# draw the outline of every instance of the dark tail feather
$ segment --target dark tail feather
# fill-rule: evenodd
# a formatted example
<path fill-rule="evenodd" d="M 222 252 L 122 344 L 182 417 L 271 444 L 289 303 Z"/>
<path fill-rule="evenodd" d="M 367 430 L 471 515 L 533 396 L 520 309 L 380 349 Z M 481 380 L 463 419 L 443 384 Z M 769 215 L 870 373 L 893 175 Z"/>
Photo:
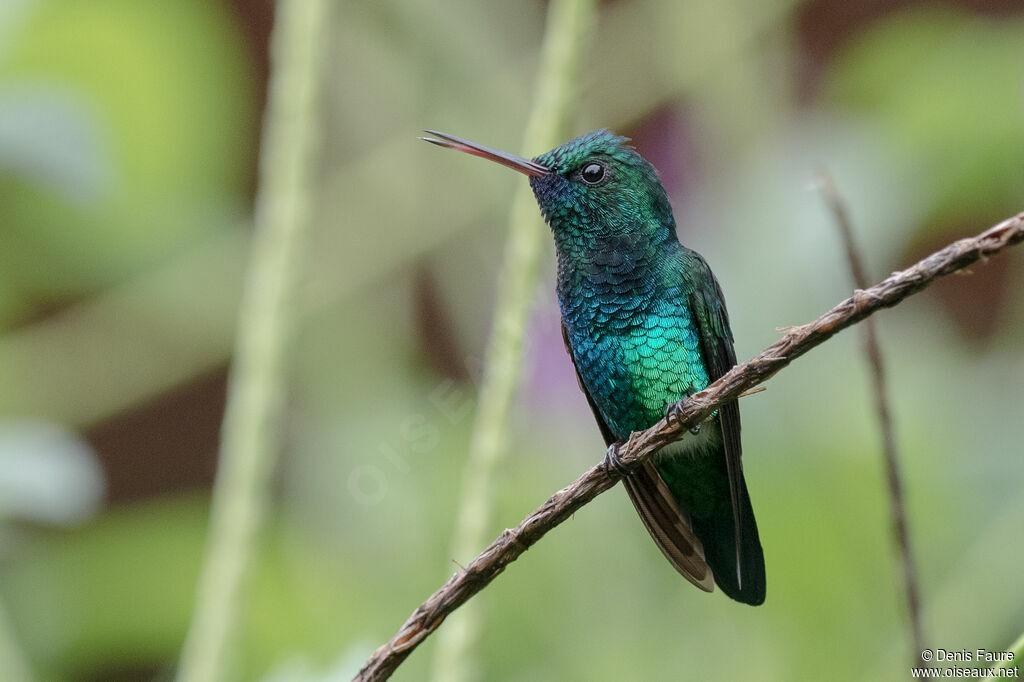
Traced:
<path fill-rule="evenodd" d="M 693 517 L 692 522 L 695 533 L 702 540 L 707 564 L 711 567 L 716 583 L 722 591 L 734 600 L 752 605 L 761 605 L 765 600 L 766 585 L 764 557 L 746 484 L 741 472 L 739 481 L 740 543 L 740 565 L 737 571 L 736 535 L 731 500 L 726 500 L 718 506 L 715 514 L 702 518 Z"/>

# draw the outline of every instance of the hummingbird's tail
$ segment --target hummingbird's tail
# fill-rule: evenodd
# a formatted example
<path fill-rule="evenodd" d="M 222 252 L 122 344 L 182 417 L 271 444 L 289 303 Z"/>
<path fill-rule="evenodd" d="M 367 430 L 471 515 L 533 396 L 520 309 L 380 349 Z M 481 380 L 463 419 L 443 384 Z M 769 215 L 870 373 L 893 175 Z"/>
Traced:
<path fill-rule="evenodd" d="M 732 599 L 751 605 L 759 605 L 764 602 L 766 589 L 764 556 L 746 484 L 741 471 L 739 479 L 737 505 L 740 518 L 739 552 L 736 547 L 736 526 L 731 502 L 725 498 L 716 506 L 713 513 L 706 516 L 693 516 L 692 523 L 695 533 L 703 541 L 706 561 L 714 573 L 715 583 Z"/>
<path fill-rule="evenodd" d="M 741 468 L 736 481 L 736 510 L 740 517 L 736 523 L 725 458 L 714 449 L 700 454 L 678 453 L 674 456 L 656 457 L 657 464 L 647 463 L 623 480 L 635 508 L 656 543 L 675 568 L 692 583 L 707 591 L 712 591 L 714 583 L 733 600 L 752 605 L 764 603 L 766 587 L 764 557 L 748 492 Z"/>

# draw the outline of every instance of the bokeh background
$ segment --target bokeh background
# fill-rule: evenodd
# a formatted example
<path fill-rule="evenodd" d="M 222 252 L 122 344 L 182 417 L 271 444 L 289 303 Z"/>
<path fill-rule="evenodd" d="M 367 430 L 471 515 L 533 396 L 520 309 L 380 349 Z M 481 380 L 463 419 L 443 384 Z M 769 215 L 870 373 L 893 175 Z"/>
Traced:
<path fill-rule="evenodd" d="M 0 12 L 0 622 L 42 680 L 169 680 L 190 619 L 203 548 L 228 368 L 251 226 L 273 7 L 255 0 L 4 0 Z M 345 680 L 454 569 L 451 538 L 511 197 L 520 175 L 418 142 L 420 128 L 436 128 L 516 152 L 529 109 L 546 3 L 337 2 L 327 33 L 312 234 L 301 276 L 301 325 L 293 347 L 284 449 L 237 639 L 243 680 Z M 681 240 L 708 258 L 728 298 L 739 358 L 746 359 L 779 337 L 776 328 L 811 320 L 851 291 L 837 235 L 812 178 L 827 167 L 846 199 L 874 280 L 1024 208 L 1024 6 L 1015 0 L 617 0 L 602 3 L 582 79 L 576 134 L 604 125 L 628 136 L 659 169 L 675 205 Z M 662 559 L 620 490 L 603 495 L 529 551 L 484 593 L 477 671 L 488 680 L 904 679 L 910 658 L 874 418 L 857 333 L 848 331 L 790 367 L 743 404 L 745 464 L 768 564 L 768 602 L 756 610 L 695 591 Z M 888 367 L 929 644 L 948 649 L 1003 649 L 1024 630 L 1024 419 L 1024 252 L 1010 252 L 945 281 L 877 318 Z M 552 248 L 547 244 L 508 449 L 494 482 L 494 536 L 602 456 L 602 444 L 562 346 L 553 294 Z M 428 640 L 394 678 L 427 679 L 436 647 Z"/>

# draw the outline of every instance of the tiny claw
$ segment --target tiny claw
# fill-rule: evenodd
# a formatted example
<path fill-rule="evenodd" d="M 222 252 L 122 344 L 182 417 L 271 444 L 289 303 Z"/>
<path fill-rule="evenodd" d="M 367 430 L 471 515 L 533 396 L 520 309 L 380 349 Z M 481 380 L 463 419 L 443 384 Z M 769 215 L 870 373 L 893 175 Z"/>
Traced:
<path fill-rule="evenodd" d="M 628 475 L 629 471 L 619 458 L 617 450 L 617 443 L 612 443 L 608 448 L 603 463 L 606 469 L 607 473 L 611 476 L 616 474 L 620 477 L 624 477 Z"/>
<path fill-rule="evenodd" d="M 682 410 L 680 402 L 667 404 L 665 408 L 664 419 L 669 426 L 680 426 L 682 419 L 680 414 Z M 701 431 L 702 423 L 697 424 L 689 429 L 690 434 L 696 435 Z M 708 419 L 712 418 L 717 414 L 717 410 L 708 417 Z"/>
<path fill-rule="evenodd" d="M 680 420 L 679 415 L 679 402 L 674 402 L 666 405 L 664 413 L 664 419 L 670 427 L 674 421 L 677 426 Z"/>

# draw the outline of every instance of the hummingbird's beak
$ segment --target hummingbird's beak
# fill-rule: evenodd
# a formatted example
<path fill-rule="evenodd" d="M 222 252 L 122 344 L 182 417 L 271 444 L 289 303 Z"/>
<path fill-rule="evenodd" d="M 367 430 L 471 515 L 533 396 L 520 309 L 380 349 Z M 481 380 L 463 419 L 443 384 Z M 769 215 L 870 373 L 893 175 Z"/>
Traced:
<path fill-rule="evenodd" d="M 423 131 L 437 137 L 420 137 L 419 139 L 447 148 L 457 150 L 493 161 L 529 176 L 538 176 L 550 173 L 551 169 L 543 165 L 516 155 L 492 149 L 449 134 L 431 130 Z"/>

